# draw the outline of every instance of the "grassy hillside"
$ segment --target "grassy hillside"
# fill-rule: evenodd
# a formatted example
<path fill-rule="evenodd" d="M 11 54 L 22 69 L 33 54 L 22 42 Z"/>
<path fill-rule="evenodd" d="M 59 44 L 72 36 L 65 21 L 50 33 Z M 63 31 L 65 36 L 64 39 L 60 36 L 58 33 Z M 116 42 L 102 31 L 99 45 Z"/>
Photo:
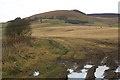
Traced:
<path fill-rule="evenodd" d="M 51 17 L 55 18 L 62 17 L 66 17 L 71 18 L 71 17 L 79 19 L 77 18 L 81 18 L 81 20 L 86 19 L 88 19 L 87 16 L 84 15 L 74 11 L 64 10 L 56 10 L 58 11 L 53 11 L 44 13 L 38 14 L 28 17 L 28 19 L 33 19 L 42 17 L 43 18 L 53 18 Z"/>
<path fill-rule="evenodd" d="M 27 19 L 33 24 L 40 23 L 38 24 L 43 23 L 58 24 L 68 23 L 73 24 L 86 25 L 90 25 L 95 26 L 93 25 L 98 26 L 118 26 L 117 23 L 118 25 L 118 21 L 117 17 L 113 18 L 99 18 L 88 16 L 78 12 L 70 10 L 59 10 L 55 11 L 52 11 L 39 14 L 34 15 L 26 18 Z"/>
<path fill-rule="evenodd" d="M 28 19 L 31 23 L 32 31 L 32 35 L 30 41 L 29 41 L 28 37 L 25 41 L 21 39 L 20 38 L 21 41 L 8 46 L 4 44 L 5 40 L 3 43 L 2 54 L 2 77 L 5 78 L 62 78 L 66 78 L 69 73 L 67 70 L 68 69 L 76 68 L 74 70 L 75 72 L 79 72 L 86 64 L 91 64 L 98 67 L 98 66 L 105 65 L 110 68 L 103 73 L 105 73 L 105 77 L 110 78 L 116 78 L 116 77 L 119 73 L 115 71 L 119 65 L 118 58 L 118 27 L 111 27 L 113 26 L 117 26 L 117 18 L 102 18 L 100 17 L 96 18 L 84 15 L 80 13 L 75 11 L 63 10 L 59 10 L 57 11 L 53 11 L 35 15 L 26 18 L 24 19 Z M 37 70 L 40 74 L 37 76 L 33 75 Z M 14 42 L 11 38 L 9 42 Z M 75 65 L 76 63 L 77 67 Z"/>
<path fill-rule="evenodd" d="M 17 44 L 15 44 L 15 47 L 11 47 L 7 49 L 3 50 L 3 78 L 66 78 L 67 74 L 68 74 L 67 70 L 68 68 L 72 68 L 75 63 L 79 64 L 75 71 L 77 71 L 81 70 L 86 63 L 91 61 L 93 65 L 100 65 L 101 61 L 103 61 L 105 56 L 107 56 L 107 61 L 105 64 L 110 67 L 109 71 L 115 70 L 118 65 L 118 64 L 114 62 L 117 61 L 118 57 L 117 52 L 118 45 L 117 47 L 118 41 L 118 28 L 108 27 L 104 27 L 102 28 L 94 26 L 68 26 L 64 27 L 47 27 L 33 28 L 32 33 L 32 37 L 33 36 L 37 39 L 33 39 L 32 44 L 27 45 L 23 43 Z M 37 77 L 33 76 L 34 71 L 39 71 L 41 75 L 35 76 Z M 107 75 L 112 75 L 111 73 L 107 73 Z"/>

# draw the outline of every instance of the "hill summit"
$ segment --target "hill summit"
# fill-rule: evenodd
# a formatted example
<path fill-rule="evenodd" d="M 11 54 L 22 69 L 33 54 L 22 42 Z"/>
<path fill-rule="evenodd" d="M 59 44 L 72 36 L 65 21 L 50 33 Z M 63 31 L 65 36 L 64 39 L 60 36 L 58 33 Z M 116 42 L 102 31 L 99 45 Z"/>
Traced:
<path fill-rule="evenodd" d="M 45 23 L 56 24 L 60 23 L 58 24 L 63 23 L 77 24 L 88 25 L 103 25 L 107 26 L 105 25 L 110 26 L 117 25 L 118 23 L 117 17 L 113 18 L 115 17 L 109 18 L 105 18 L 101 17 L 101 18 L 90 16 L 80 11 L 75 9 L 76 10 L 59 10 L 47 12 L 33 15 L 29 17 L 25 18 L 26 19 L 30 21 L 31 22 L 36 22 Z"/>

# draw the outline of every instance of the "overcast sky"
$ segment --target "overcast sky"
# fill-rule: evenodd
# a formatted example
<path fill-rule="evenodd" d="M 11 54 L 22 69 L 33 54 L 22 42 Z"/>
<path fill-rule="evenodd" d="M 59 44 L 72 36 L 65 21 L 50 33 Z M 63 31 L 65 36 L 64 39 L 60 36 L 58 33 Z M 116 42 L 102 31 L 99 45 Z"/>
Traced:
<path fill-rule="evenodd" d="M 118 13 L 118 1 L 120 0 L 0 0 L 0 22 L 3 22 L 11 20 L 17 17 L 22 17 L 22 18 L 30 16 L 36 14 L 45 12 L 49 11 L 58 10 L 68 10 L 77 9 L 83 12 L 88 14 L 89 13 Z"/>

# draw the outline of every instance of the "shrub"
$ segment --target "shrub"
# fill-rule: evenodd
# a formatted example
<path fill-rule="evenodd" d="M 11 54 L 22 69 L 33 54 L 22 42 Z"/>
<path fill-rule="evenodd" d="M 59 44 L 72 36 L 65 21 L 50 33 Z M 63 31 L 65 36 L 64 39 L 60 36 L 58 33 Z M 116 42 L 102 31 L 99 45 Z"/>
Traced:
<path fill-rule="evenodd" d="M 5 29 L 5 35 L 7 38 L 11 38 L 22 37 L 27 37 L 31 36 L 31 29 L 29 25 L 30 25 L 29 21 L 25 20 L 26 19 L 17 18 L 16 19 L 8 22 L 8 24 Z"/>
<path fill-rule="evenodd" d="M 2 47 L 6 49 L 10 47 L 16 47 L 15 43 L 16 44 L 21 43 L 30 44 L 32 39 L 30 38 L 32 38 L 31 35 L 31 27 L 28 25 L 30 25 L 29 21 L 25 20 L 26 19 L 16 18 L 15 20 L 9 21 L 7 26 L 6 26 L 4 34 L 4 38 L 2 40 Z"/>

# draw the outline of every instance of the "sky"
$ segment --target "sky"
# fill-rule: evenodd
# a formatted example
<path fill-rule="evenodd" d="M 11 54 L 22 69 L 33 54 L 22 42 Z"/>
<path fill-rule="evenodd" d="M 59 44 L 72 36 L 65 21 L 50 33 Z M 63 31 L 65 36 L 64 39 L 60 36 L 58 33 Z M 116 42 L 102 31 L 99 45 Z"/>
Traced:
<path fill-rule="evenodd" d="M 119 0 L 0 0 L 0 22 L 4 22 L 15 19 L 16 17 L 20 17 L 22 18 L 30 16 L 36 14 L 50 11 L 59 10 L 71 10 L 76 9 L 88 14 L 93 13 L 118 13 L 118 4 Z"/>

